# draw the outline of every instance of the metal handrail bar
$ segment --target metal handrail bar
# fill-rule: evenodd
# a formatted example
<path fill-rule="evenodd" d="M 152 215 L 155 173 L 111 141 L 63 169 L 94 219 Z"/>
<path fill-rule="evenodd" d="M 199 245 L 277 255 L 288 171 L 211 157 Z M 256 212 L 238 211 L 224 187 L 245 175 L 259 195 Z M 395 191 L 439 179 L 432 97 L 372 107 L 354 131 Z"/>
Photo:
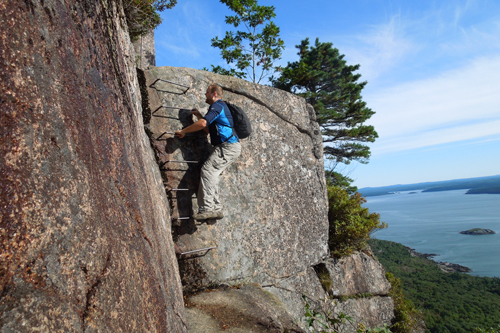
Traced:
<path fill-rule="evenodd" d="M 170 81 L 159 78 L 158 78 L 149 86 L 152 88 L 158 89 L 157 88 L 153 86 L 157 83 L 155 82 L 161 81 L 169 83 L 180 86 L 187 88 L 183 93 L 184 94 L 191 88 L 188 86 L 177 83 Z"/>
<path fill-rule="evenodd" d="M 190 108 L 178 107 L 176 107 L 164 105 L 162 103 L 162 105 L 158 107 L 155 111 L 152 112 L 152 115 L 154 115 L 158 110 L 162 108 L 177 109 L 186 109 L 186 110 Z"/>
<path fill-rule="evenodd" d="M 159 136 L 159 137 L 155 139 L 156 141 L 160 140 L 160 138 L 164 136 L 166 134 L 175 134 L 175 132 L 165 132 L 163 133 Z"/>
<path fill-rule="evenodd" d="M 206 250 L 208 252 L 209 250 L 217 248 L 215 245 L 214 247 L 212 247 L 196 250 L 180 253 L 180 255 L 188 254 L 193 253 L 204 251 Z"/>
<path fill-rule="evenodd" d="M 179 118 L 170 116 L 158 115 L 152 114 L 152 117 L 156 117 L 169 119 L 180 120 Z"/>

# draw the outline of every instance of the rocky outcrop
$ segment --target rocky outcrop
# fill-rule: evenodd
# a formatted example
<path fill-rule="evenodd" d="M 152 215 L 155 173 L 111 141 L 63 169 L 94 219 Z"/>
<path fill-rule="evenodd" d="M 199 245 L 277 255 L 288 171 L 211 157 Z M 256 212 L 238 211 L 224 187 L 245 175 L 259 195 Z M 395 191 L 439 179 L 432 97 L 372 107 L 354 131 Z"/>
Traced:
<path fill-rule="evenodd" d="M 387 295 L 388 286 L 383 269 L 377 262 L 365 255 L 359 254 L 343 261 L 325 260 L 328 256 L 327 237 L 328 233 L 327 204 L 321 136 L 313 108 L 301 98 L 270 87 L 261 86 L 238 79 L 186 68 L 152 67 L 145 72 L 144 85 L 148 100 L 145 115 L 145 120 L 168 193 L 173 217 L 176 221 L 174 231 L 178 252 L 216 247 L 212 250 L 180 256 L 181 274 L 185 290 L 189 292 L 200 286 L 223 284 L 257 283 L 278 297 L 295 320 L 303 325 L 306 302 L 322 311 L 334 313 L 344 312 L 353 318 L 353 322 L 342 326 L 341 330 L 347 331 L 359 322 L 372 326 L 390 323 L 393 317 L 393 301 Z M 225 218 L 213 224 L 198 223 L 188 218 L 197 209 L 196 202 L 200 166 L 210 153 L 210 145 L 206 136 L 200 133 L 191 134 L 183 139 L 174 138 L 172 133 L 194 122 L 189 110 L 196 107 L 204 113 L 207 109 L 204 95 L 208 85 L 214 83 L 221 85 L 225 91 L 225 99 L 244 108 L 252 121 L 254 133 L 243 141 L 242 156 L 223 175 L 221 182 L 221 195 L 225 205 Z M 321 282 L 319 267 L 329 267 L 337 291 L 325 289 Z"/>
<path fill-rule="evenodd" d="M 187 317 L 189 333 L 230 332 L 236 333 L 283 332 L 304 332 L 295 322 L 279 299 L 274 295 L 264 290 L 257 283 L 231 288 L 226 287 L 221 290 L 212 290 L 189 297 L 187 304 Z"/>
<path fill-rule="evenodd" d="M 394 317 L 394 303 L 388 292 L 391 286 L 385 278 L 385 271 L 379 262 L 364 253 L 356 253 L 351 256 L 340 259 L 328 259 L 316 265 L 305 272 L 275 284 L 268 289 L 279 297 L 287 306 L 290 312 L 295 314 L 298 321 L 303 324 L 304 316 L 304 305 L 306 301 L 312 309 L 325 315 L 330 314 L 330 318 L 337 318 L 341 314 L 348 315 L 352 319 L 336 326 L 337 332 L 351 332 L 360 323 L 368 327 L 379 327 L 385 324 L 390 325 Z"/>
<path fill-rule="evenodd" d="M 372 257 L 364 253 L 359 252 L 350 256 L 339 259 L 331 259 L 325 262 L 324 265 L 327 280 L 325 284 L 329 286 L 328 293 L 334 297 L 347 297 L 359 295 L 380 295 L 384 296 L 388 295 L 391 285 L 385 277 L 385 271 L 382 265 Z"/>
<path fill-rule="evenodd" d="M 206 112 L 207 106 L 204 95 L 209 84 L 218 83 L 225 88 L 225 99 L 241 106 L 246 110 L 253 123 L 254 133 L 243 141 L 242 153 L 238 161 L 223 174 L 221 182 L 221 195 L 225 205 L 225 218 L 212 225 L 202 224 L 198 225 L 192 220 L 179 220 L 175 231 L 179 248 L 181 252 L 216 246 L 217 248 L 202 257 L 181 260 L 187 285 L 193 285 L 194 279 L 201 278 L 200 283 L 229 283 L 256 282 L 266 286 L 305 270 L 327 256 L 327 207 L 321 137 L 314 112 L 303 99 L 276 89 L 247 82 L 242 80 L 187 68 L 154 67 L 145 72 L 149 95 L 150 120 L 149 127 L 158 162 L 162 165 L 164 179 L 168 190 L 183 189 L 188 191 L 170 191 L 170 204 L 174 218 L 189 217 L 196 209 L 196 195 L 199 178 L 199 168 L 210 152 L 210 145 L 203 134 L 197 133 L 183 139 L 178 139 L 165 132 L 174 132 L 193 122 L 189 110 L 195 107 Z M 186 88 L 161 81 L 150 87 L 158 78 L 182 84 L 190 89 L 185 93 Z M 198 161 L 199 163 L 180 163 L 172 161 Z"/>
<path fill-rule="evenodd" d="M 0 332 L 185 332 L 183 300 L 171 233 L 169 210 L 159 171 L 143 128 L 139 92 L 134 64 L 134 54 L 115 1 L 15 0 L 0 2 L 0 16 L 3 26 L 0 36 L 0 106 L 1 110 L 0 153 L 1 180 L 0 191 L 1 238 L 0 265 Z"/>

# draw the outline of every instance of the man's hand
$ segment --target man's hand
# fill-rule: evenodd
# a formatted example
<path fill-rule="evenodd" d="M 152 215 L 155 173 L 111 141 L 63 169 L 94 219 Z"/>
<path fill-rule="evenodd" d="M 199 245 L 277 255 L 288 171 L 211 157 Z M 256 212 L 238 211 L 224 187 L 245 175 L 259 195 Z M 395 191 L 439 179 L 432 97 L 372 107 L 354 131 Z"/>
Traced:
<path fill-rule="evenodd" d="M 191 110 L 191 114 L 196 116 L 198 119 L 198 120 L 202 118 L 203 117 L 201 113 L 195 108 Z"/>
<path fill-rule="evenodd" d="M 184 137 L 186 133 L 182 130 L 178 130 L 180 131 L 176 131 L 175 134 L 176 137 L 182 138 Z"/>
<path fill-rule="evenodd" d="M 201 119 L 189 126 L 181 130 L 175 132 L 175 136 L 181 138 L 182 138 L 188 133 L 196 132 L 200 130 L 203 130 L 208 131 L 206 119 Z"/>

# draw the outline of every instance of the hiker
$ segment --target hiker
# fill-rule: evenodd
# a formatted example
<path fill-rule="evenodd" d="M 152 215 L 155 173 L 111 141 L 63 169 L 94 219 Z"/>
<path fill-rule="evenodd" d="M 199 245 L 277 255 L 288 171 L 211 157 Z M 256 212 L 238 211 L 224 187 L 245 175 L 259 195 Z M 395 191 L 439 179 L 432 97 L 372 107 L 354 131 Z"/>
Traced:
<path fill-rule="evenodd" d="M 219 182 L 221 173 L 237 159 L 241 152 L 241 145 L 237 136 L 233 129 L 234 125 L 232 115 L 226 103 L 222 100 L 223 94 L 222 88 L 218 85 L 212 84 L 207 89 L 205 94 L 206 101 L 210 106 L 205 116 L 195 109 L 191 110 L 191 114 L 195 115 L 199 119 L 195 123 L 179 131 L 175 131 L 175 136 L 182 138 L 188 133 L 204 130 L 206 133 L 210 133 L 211 143 L 214 146 L 210 155 L 203 165 L 201 172 L 200 184 L 198 191 L 198 213 L 194 214 L 193 218 L 197 220 L 216 219 L 222 219 L 224 216 L 222 210 L 222 205 L 219 199 Z"/>

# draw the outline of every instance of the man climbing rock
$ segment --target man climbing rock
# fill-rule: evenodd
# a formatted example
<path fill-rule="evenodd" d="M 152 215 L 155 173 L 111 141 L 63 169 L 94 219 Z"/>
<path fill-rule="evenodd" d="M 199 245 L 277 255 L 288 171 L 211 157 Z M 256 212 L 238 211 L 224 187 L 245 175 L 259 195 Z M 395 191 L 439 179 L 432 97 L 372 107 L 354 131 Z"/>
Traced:
<path fill-rule="evenodd" d="M 214 84 L 209 86 L 206 92 L 206 101 L 210 106 L 205 116 L 195 109 L 190 112 L 199 119 L 195 123 L 175 133 L 177 137 L 182 138 L 188 133 L 204 130 L 206 133 L 210 133 L 211 143 L 214 146 L 210 155 L 202 167 L 200 183 L 198 191 L 198 203 L 199 211 L 192 217 L 197 220 L 218 219 L 223 218 L 222 205 L 219 199 L 219 182 L 221 173 L 237 159 L 241 152 L 241 145 L 237 136 L 233 129 L 234 125 L 231 113 L 227 105 L 222 99 L 223 95 L 223 89 L 219 86 Z"/>

